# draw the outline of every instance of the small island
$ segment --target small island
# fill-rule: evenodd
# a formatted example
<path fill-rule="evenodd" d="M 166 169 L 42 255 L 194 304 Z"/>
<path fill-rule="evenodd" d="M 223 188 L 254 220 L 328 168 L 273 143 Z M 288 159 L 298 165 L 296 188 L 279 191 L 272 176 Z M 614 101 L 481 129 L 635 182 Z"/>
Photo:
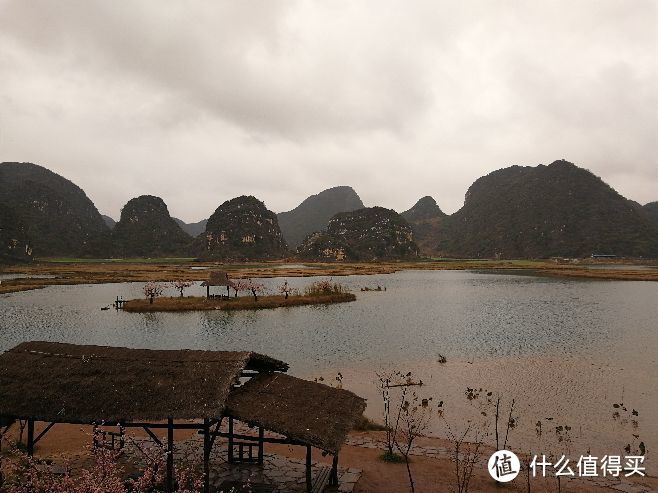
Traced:
<path fill-rule="evenodd" d="M 195 283 L 187 281 L 178 281 L 169 285 L 181 292 L 179 297 L 161 297 L 166 286 L 162 283 L 150 282 L 144 286 L 145 299 L 126 300 L 123 304 L 124 310 L 130 312 L 166 312 L 212 310 L 248 310 L 348 302 L 355 301 L 357 297 L 345 289 L 341 284 L 328 281 L 317 281 L 305 287 L 303 293 L 298 289 L 290 287 L 287 281 L 276 288 L 280 294 L 267 294 L 263 285 L 250 279 L 229 279 L 225 272 L 212 272 L 209 279 L 202 284 L 206 289 L 206 296 L 184 296 L 184 290 Z M 210 288 L 218 286 L 226 289 L 226 294 L 211 294 Z M 242 291 L 249 292 L 248 296 L 237 296 Z"/>

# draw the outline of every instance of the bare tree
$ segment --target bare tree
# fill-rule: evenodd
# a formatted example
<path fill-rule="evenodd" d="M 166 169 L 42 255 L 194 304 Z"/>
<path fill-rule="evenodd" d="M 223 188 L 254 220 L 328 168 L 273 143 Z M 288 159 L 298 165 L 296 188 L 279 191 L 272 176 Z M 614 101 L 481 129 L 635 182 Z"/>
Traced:
<path fill-rule="evenodd" d="M 180 293 L 180 297 L 183 297 L 185 289 L 195 285 L 194 281 L 179 280 L 172 282 L 172 287 L 176 288 Z"/>
<path fill-rule="evenodd" d="M 406 400 L 409 387 L 423 385 L 423 381 L 414 382 L 411 371 L 405 374 L 399 371 L 386 371 L 377 374 L 383 402 L 383 412 L 384 424 L 386 432 L 386 440 L 387 452 L 383 458 L 388 461 L 395 461 L 399 457 L 395 452 L 396 435 L 397 435 L 403 410 L 402 406 Z M 398 404 L 397 408 L 392 409 L 391 405 L 393 401 Z M 392 393 L 400 394 L 394 401 Z"/>
<path fill-rule="evenodd" d="M 463 433 L 459 435 L 454 432 L 446 420 L 445 422 L 449 438 L 454 443 L 453 452 L 453 459 L 455 466 L 456 493 L 468 493 L 470 482 L 472 478 L 474 466 L 478 463 L 481 457 L 481 449 L 484 438 L 486 434 L 485 430 L 486 426 L 469 421 Z"/>
<path fill-rule="evenodd" d="M 280 293 L 284 294 L 285 299 L 288 299 L 289 295 L 293 292 L 293 288 L 289 286 L 287 279 L 282 285 L 280 285 L 278 289 Z"/>
<path fill-rule="evenodd" d="M 409 457 L 415 441 L 419 437 L 424 435 L 431 420 L 432 415 L 429 409 L 429 403 L 433 398 L 420 399 L 416 392 L 412 391 L 408 400 L 403 398 L 400 408 L 401 414 L 401 424 L 400 433 L 394 437 L 396 447 L 404 458 L 409 480 L 411 492 L 415 493 L 415 487 L 411 470 L 410 465 Z M 409 388 L 405 386 L 405 390 Z"/>

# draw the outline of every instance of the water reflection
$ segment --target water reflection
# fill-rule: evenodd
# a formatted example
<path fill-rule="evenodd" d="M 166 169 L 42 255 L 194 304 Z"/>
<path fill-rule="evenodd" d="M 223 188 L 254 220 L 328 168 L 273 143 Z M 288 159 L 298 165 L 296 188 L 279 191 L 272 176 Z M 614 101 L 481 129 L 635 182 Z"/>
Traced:
<path fill-rule="evenodd" d="M 310 377 L 340 371 L 346 375 L 345 385 L 375 399 L 370 382 L 378 368 L 423 369 L 426 378 L 436 383 L 434 391 L 447 399 L 460 400 L 466 385 L 487 385 L 515 395 L 528 416 L 526 433 L 531 434 L 532 417 L 543 405 L 577 423 L 603 423 L 608 416 L 608 408 L 623 387 L 628 400 L 641 409 L 643 431 L 649 444 L 658 446 L 658 420 L 654 409 L 658 399 L 656 380 L 658 374 L 657 283 L 578 280 L 457 271 L 410 271 L 387 275 L 336 278 L 357 293 L 357 302 L 336 305 L 296 307 L 263 311 L 130 314 L 113 310 L 99 310 L 119 296 L 128 299 L 142 296 L 142 283 L 64 286 L 0 296 L 0 349 L 5 350 L 27 339 L 162 349 L 179 348 L 258 351 L 289 362 L 295 375 Z M 300 288 L 318 278 L 288 278 L 290 285 Z M 612 437 L 616 433 L 610 426 L 601 431 L 588 424 L 591 432 Z M 386 286 L 386 292 L 360 292 L 361 286 Z M 186 290 L 186 295 L 203 295 L 206 289 L 199 286 Z M 448 366 L 436 366 L 438 353 L 448 356 Z M 273 291 L 282 279 L 262 279 Z M 378 412 L 374 404 L 369 413 Z"/>

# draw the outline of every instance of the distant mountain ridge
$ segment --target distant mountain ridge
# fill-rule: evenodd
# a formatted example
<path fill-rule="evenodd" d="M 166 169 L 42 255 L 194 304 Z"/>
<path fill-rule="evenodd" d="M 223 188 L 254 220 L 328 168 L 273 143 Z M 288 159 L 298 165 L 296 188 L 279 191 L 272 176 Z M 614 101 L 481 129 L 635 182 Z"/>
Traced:
<path fill-rule="evenodd" d="M 172 256 L 184 256 L 189 255 L 192 238 L 182 230 L 169 214 L 167 206 L 161 198 L 149 195 L 143 195 L 132 199 L 122 208 L 121 217 L 112 231 L 113 254 L 122 257 L 149 257 Z"/>
<path fill-rule="evenodd" d="M 106 215 L 102 215 L 102 217 L 105 223 L 108 227 L 109 229 L 113 229 L 115 227 L 116 223 L 116 221 L 112 218 L 111 217 Z"/>
<path fill-rule="evenodd" d="M 33 249 L 34 257 L 57 256 L 90 256 L 103 255 L 109 231 L 101 215 L 82 189 L 65 178 L 41 166 L 30 163 L 4 162 L 0 164 L 0 203 L 13 210 L 14 214 L 20 222 Z"/>
<path fill-rule="evenodd" d="M 362 261 L 412 259 L 418 257 L 418 248 L 413 239 L 412 228 L 406 220 L 393 210 L 380 207 L 372 207 L 359 209 L 355 211 L 336 214 L 330 219 L 325 230 L 309 235 L 300 246 L 297 251 L 300 258 L 313 260 Z"/>
<path fill-rule="evenodd" d="M 308 234 L 323 229 L 334 215 L 341 212 L 347 212 L 364 208 L 362 201 L 354 189 L 348 186 L 337 186 L 323 191 L 307 198 L 294 209 L 290 211 L 279 213 L 277 216 L 282 233 L 288 245 L 293 248 L 299 245 Z"/>
<path fill-rule="evenodd" d="M 626 199 L 589 171 L 564 160 L 558 160 L 547 166 L 526 167 L 514 166 L 498 170 L 476 180 L 467 192 L 464 206 L 456 213 L 444 219 L 437 238 L 436 250 L 443 255 L 482 258 L 543 258 L 555 256 L 570 257 L 581 257 L 593 254 L 608 254 L 638 257 L 658 257 L 658 230 L 634 203 Z"/>
<path fill-rule="evenodd" d="M 164 200 L 153 196 L 140 196 L 124 205 L 121 219 L 111 231 L 112 218 L 100 214 L 92 202 L 78 186 L 43 167 L 29 163 L 0 163 L 0 262 L 14 262 L 49 256 L 86 257 L 128 256 L 132 257 L 187 256 L 221 260 L 251 260 L 282 259 L 289 255 L 283 229 L 295 241 L 303 232 L 308 231 L 297 251 L 303 258 L 329 260 L 411 259 L 418 255 L 476 258 L 518 258 L 581 257 L 597 254 L 610 254 L 625 257 L 658 258 L 658 201 L 642 205 L 623 197 L 591 172 L 561 159 L 547 166 L 514 166 L 495 171 L 476 180 L 468 190 L 463 207 L 452 215 L 444 214 L 433 198 L 426 195 L 402 215 L 380 207 L 365 208 L 352 187 L 335 187 L 309 197 L 293 210 L 277 215 L 267 209 L 263 202 L 251 196 L 236 197 L 221 204 L 209 219 L 188 225 L 171 217 Z M 324 220 L 334 209 L 356 209 L 334 213 Z M 180 223 L 193 235 L 186 234 Z"/>
<path fill-rule="evenodd" d="M 194 238 L 196 237 L 205 231 L 208 219 L 204 219 L 195 223 L 187 223 L 173 216 L 174 221 L 178 224 L 181 229 Z"/>
<path fill-rule="evenodd" d="M 437 241 L 441 234 L 444 219 L 448 216 L 442 211 L 433 198 L 429 196 L 425 196 L 419 200 L 413 207 L 400 214 L 411 224 L 414 235 L 414 239 L 423 255 L 432 255 L 435 250 Z"/>

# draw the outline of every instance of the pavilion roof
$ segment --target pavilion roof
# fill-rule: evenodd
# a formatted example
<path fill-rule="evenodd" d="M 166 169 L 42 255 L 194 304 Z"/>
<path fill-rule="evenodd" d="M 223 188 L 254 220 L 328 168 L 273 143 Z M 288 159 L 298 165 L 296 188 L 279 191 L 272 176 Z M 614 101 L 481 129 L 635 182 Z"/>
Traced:
<path fill-rule="evenodd" d="M 79 423 L 144 420 L 218 418 L 223 414 L 228 396 L 244 370 L 263 372 L 287 371 L 288 364 L 254 352 L 136 349 L 43 342 L 25 342 L 0 355 L 0 415 L 19 417 L 30 417 L 38 420 Z"/>
<path fill-rule="evenodd" d="M 262 426 L 266 429 L 332 453 L 337 453 L 354 424 L 362 415 L 366 406 L 365 400 L 349 391 L 279 373 L 257 375 L 230 393 L 227 405 L 227 414 L 249 424 Z"/>

